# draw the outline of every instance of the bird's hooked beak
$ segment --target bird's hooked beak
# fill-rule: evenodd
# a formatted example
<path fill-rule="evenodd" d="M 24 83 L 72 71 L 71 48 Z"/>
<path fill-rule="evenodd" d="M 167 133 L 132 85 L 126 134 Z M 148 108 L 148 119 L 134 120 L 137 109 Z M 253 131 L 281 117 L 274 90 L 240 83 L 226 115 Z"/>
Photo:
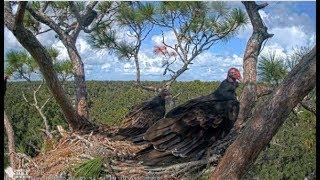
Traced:
<path fill-rule="evenodd" d="M 236 76 L 236 80 L 238 80 L 238 82 L 243 83 L 243 80 L 241 75 L 239 71 L 238 74 Z"/>

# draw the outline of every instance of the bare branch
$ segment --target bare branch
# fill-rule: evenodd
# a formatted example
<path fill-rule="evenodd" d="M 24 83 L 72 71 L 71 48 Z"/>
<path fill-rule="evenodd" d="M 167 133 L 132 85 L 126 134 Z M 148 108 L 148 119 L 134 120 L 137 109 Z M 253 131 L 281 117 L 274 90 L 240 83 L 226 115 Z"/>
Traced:
<path fill-rule="evenodd" d="M 37 96 L 36 98 L 37 94 L 36 96 L 37 93 L 40 89 L 44 83 L 44 81 L 42 81 L 42 83 L 38 86 L 36 90 L 35 89 L 33 93 L 34 103 L 36 107 L 38 105 Z"/>
<path fill-rule="evenodd" d="M 269 3 L 264 2 L 266 3 L 264 3 L 257 5 L 257 9 L 259 10 L 264 8 L 269 5 L 267 4 Z"/>
<path fill-rule="evenodd" d="M 41 5 L 40 11 L 44 13 L 48 7 L 51 2 L 49 1 L 45 1 L 42 6 Z"/>
<path fill-rule="evenodd" d="M 51 97 L 49 97 L 40 108 L 42 111 L 43 109 L 48 102 L 53 98 Z"/>
<path fill-rule="evenodd" d="M 50 31 L 53 30 L 51 28 L 40 32 L 38 32 L 35 34 L 36 36 Z"/>
<path fill-rule="evenodd" d="M 70 34 L 70 35 L 75 42 L 79 34 L 82 29 L 82 27 L 78 21 L 77 23 L 75 23 L 73 32 Z"/>
<path fill-rule="evenodd" d="M 271 37 L 274 35 L 267 32 L 267 27 L 265 26 L 259 13 L 258 12 L 259 8 L 261 9 L 262 6 L 267 6 L 264 4 L 258 5 L 254 2 L 244 1 L 241 2 L 244 4 L 250 19 L 251 23 L 253 27 L 253 31 L 261 33 L 266 39 Z"/>
<path fill-rule="evenodd" d="M 22 95 L 24 99 L 26 102 L 27 103 L 32 106 L 37 106 L 33 103 L 32 103 L 29 101 L 27 99 L 24 92 L 22 92 Z"/>
<path fill-rule="evenodd" d="M 152 26 L 147 32 L 144 36 L 144 37 L 141 38 L 141 41 L 145 40 L 145 39 L 149 34 L 153 28 L 154 27 L 153 23 Z"/>
<path fill-rule="evenodd" d="M 92 1 L 87 5 L 86 10 L 86 14 L 91 10 L 97 5 L 98 1 Z"/>
<path fill-rule="evenodd" d="M 88 25 L 84 25 L 84 23 L 89 24 L 90 24 L 93 22 L 94 18 L 92 19 L 91 20 L 90 18 L 91 22 L 84 22 L 84 20 L 89 20 L 87 19 L 85 19 L 91 12 L 95 6 L 98 2 L 99 1 L 93 1 L 89 3 L 86 7 L 86 11 L 84 15 L 80 15 L 80 11 L 79 13 L 77 6 L 76 8 L 75 2 L 71 1 L 69 2 L 71 13 L 75 16 L 77 20 L 76 24 L 73 24 L 72 29 L 67 30 L 69 31 L 73 29 L 75 30 L 70 35 L 75 41 L 77 37 L 82 29 L 86 29 L 84 28 Z"/>

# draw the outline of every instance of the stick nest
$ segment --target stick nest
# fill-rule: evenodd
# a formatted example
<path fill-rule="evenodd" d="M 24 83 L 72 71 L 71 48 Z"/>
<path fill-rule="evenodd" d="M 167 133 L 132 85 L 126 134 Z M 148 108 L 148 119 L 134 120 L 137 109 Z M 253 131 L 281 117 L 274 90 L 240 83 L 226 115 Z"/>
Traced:
<path fill-rule="evenodd" d="M 93 134 L 81 135 L 74 133 L 72 133 L 60 139 L 58 143 L 50 150 L 44 153 L 42 153 L 28 161 L 27 168 L 28 175 L 34 177 L 42 179 L 50 177 L 60 177 L 60 178 L 76 165 L 87 160 L 98 156 L 103 157 L 104 161 L 103 167 L 105 168 L 108 173 L 109 178 L 125 179 L 129 178 L 140 179 L 168 179 L 180 179 L 191 175 L 202 176 L 210 166 L 212 171 L 225 150 L 235 138 L 235 133 L 229 133 L 229 135 L 222 140 L 218 141 L 209 148 L 208 147 L 207 155 L 203 159 L 186 162 L 173 162 L 169 166 L 155 167 L 145 166 L 140 162 L 134 161 L 134 155 L 139 151 L 147 147 L 147 145 L 136 145 L 128 141 L 116 141 L 102 134 Z"/>

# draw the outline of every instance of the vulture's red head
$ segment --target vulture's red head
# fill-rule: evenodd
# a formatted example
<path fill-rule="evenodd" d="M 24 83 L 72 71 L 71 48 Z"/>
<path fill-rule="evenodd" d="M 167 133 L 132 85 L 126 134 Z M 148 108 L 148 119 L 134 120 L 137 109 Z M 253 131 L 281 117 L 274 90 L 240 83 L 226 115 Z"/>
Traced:
<path fill-rule="evenodd" d="M 241 82 L 242 79 L 241 74 L 239 70 L 235 68 L 230 68 L 228 71 L 228 80 L 229 78 L 233 81 L 239 80 Z"/>

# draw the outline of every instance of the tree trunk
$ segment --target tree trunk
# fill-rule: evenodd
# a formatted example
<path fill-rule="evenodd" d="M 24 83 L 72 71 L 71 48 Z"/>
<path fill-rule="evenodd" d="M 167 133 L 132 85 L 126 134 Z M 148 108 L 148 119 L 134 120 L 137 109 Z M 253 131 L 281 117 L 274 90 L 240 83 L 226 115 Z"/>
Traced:
<path fill-rule="evenodd" d="M 141 77 L 140 70 L 140 66 L 138 56 L 138 54 L 135 54 L 134 56 L 134 60 L 136 68 L 136 82 L 140 84 L 141 84 L 141 82 L 140 75 Z"/>
<path fill-rule="evenodd" d="M 246 2 L 242 2 L 245 6 L 248 15 L 252 24 L 253 28 L 253 32 L 247 43 L 247 44 L 243 60 L 243 70 L 244 68 L 243 77 L 243 81 L 245 85 L 241 95 L 240 102 L 240 109 L 238 119 L 236 123 L 235 123 L 237 127 L 241 127 L 245 120 L 246 119 L 251 116 L 251 113 L 257 98 L 257 87 L 256 83 L 257 79 L 256 80 L 257 74 L 257 62 L 258 56 L 260 52 L 262 44 L 265 40 L 273 36 L 274 35 L 267 32 L 267 28 L 264 24 L 258 12 L 259 9 L 264 8 L 267 4 L 258 5 L 254 2 L 250 2 L 244 1 Z"/>
<path fill-rule="evenodd" d="M 66 118 L 69 125 L 72 130 L 84 130 L 88 128 L 92 128 L 93 124 L 92 124 L 85 119 L 78 116 L 76 112 L 72 106 L 69 99 L 64 91 L 54 70 L 52 60 L 46 49 L 43 46 L 37 39 L 30 30 L 26 29 L 23 25 L 22 20 L 23 16 L 25 8 L 23 9 L 18 9 L 18 15 L 14 16 L 12 14 L 10 5 L 7 3 L 5 6 L 5 24 L 8 28 L 14 35 L 19 42 L 32 56 L 36 61 L 43 76 L 47 84 L 55 99 L 60 106 Z M 25 3 L 26 6 L 26 2 L 21 2 L 22 4 Z"/>
<path fill-rule="evenodd" d="M 76 92 L 76 109 L 79 116 L 88 120 L 89 120 L 89 112 L 88 103 L 87 88 L 85 78 L 84 65 L 78 52 L 75 45 L 76 41 L 69 38 L 68 40 L 64 41 L 64 46 L 67 48 L 69 56 L 72 62 L 73 66 L 73 72 L 75 80 Z"/>
<path fill-rule="evenodd" d="M 16 168 L 16 163 L 17 165 L 16 159 L 15 142 L 14 136 L 14 132 L 11 124 L 8 118 L 7 117 L 5 111 L 4 114 L 4 124 L 6 132 L 8 139 L 8 148 L 10 164 L 11 167 L 14 171 Z"/>
<path fill-rule="evenodd" d="M 256 159 L 261 151 L 266 147 L 295 106 L 315 87 L 316 81 L 316 46 L 309 53 L 302 58 L 302 59 L 288 75 L 283 82 L 272 94 L 270 98 L 262 103 L 257 107 L 251 120 L 247 124 L 241 133 L 233 143 L 229 146 L 212 175 L 211 179 L 239 179 Z"/>

